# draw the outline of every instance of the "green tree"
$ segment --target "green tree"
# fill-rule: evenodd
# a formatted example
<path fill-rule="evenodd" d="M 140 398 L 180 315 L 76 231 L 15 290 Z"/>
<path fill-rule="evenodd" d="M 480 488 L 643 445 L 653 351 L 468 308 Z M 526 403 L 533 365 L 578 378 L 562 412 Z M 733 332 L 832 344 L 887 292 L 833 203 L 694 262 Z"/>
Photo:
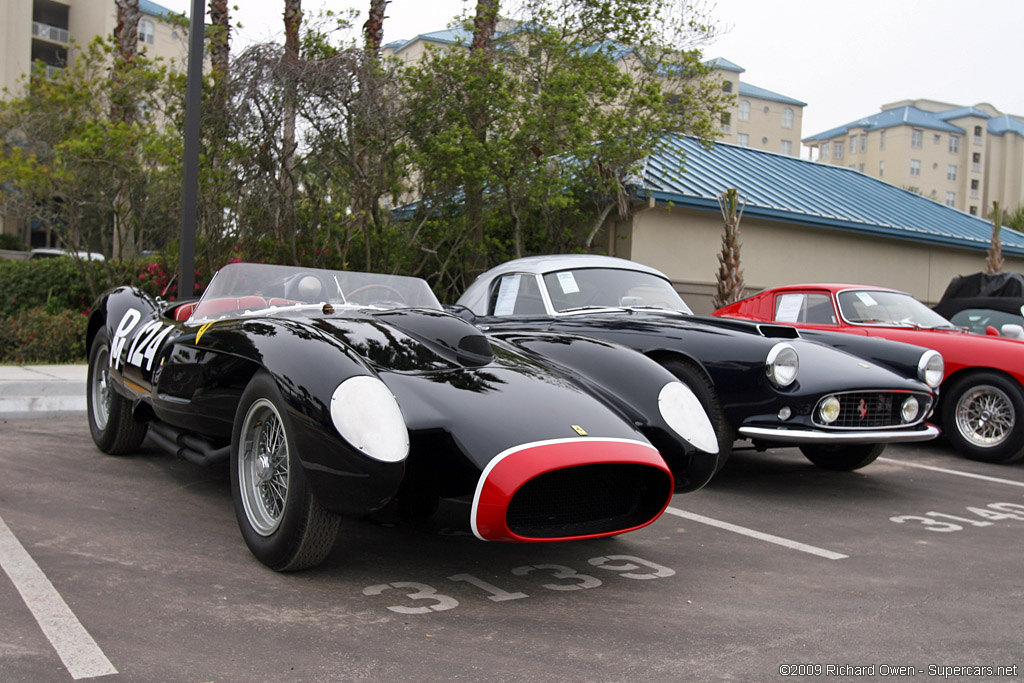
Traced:
<path fill-rule="evenodd" d="M 423 251 L 434 259 L 423 271 L 438 281 L 441 292 L 460 290 L 476 272 L 490 263 L 527 252 L 580 250 L 591 245 L 605 218 L 616 208 L 623 219 L 632 210 L 626 186 L 639 161 L 653 151 L 667 130 L 711 138 L 726 101 L 718 84 L 710 80 L 696 45 L 713 34 L 714 28 L 693 14 L 672 14 L 677 3 L 663 0 L 527 0 L 513 21 L 495 21 L 493 34 L 488 27 L 497 3 L 478 2 L 470 46 L 435 53 L 405 72 L 403 96 L 407 104 L 411 176 L 419 202 L 415 222 L 428 225 L 442 215 L 445 229 L 425 230 Z"/>

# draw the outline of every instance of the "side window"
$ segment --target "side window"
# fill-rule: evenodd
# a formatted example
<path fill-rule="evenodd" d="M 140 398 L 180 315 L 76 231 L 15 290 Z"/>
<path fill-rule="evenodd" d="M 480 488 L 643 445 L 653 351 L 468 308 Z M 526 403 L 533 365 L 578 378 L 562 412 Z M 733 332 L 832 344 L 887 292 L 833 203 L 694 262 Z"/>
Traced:
<path fill-rule="evenodd" d="M 824 325 L 836 325 L 837 322 L 830 295 L 822 293 L 786 293 L 776 296 L 774 321 L 782 323 L 806 323 Z"/>
<path fill-rule="evenodd" d="M 545 315 L 547 311 L 538 285 L 536 275 L 516 273 L 502 276 L 492 288 L 488 308 L 489 314 L 497 316 L 514 316 Z"/>

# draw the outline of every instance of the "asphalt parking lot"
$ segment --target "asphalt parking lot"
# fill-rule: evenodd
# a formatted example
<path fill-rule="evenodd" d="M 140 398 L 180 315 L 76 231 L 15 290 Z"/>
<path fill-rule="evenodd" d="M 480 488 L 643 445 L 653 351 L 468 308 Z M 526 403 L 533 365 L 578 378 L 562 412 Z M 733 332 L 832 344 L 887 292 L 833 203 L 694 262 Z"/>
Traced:
<path fill-rule="evenodd" d="M 1024 681 L 1024 579 L 1024 465 L 996 466 L 962 460 L 941 444 L 890 447 L 879 461 L 856 473 L 832 473 L 813 467 L 796 450 L 740 454 L 701 492 L 676 496 L 668 513 L 644 530 L 612 539 L 545 545 L 486 544 L 471 537 L 435 536 L 358 521 L 345 522 L 337 547 L 323 566 L 299 574 L 279 575 L 260 565 L 244 547 L 233 516 L 226 469 L 205 469 L 151 450 L 129 457 L 102 456 L 92 444 L 84 417 L 0 421 L 0 621 L 0 682 L 9 683 L 82 680 L 155 681 L 759 681 L 789 679 Z"/>

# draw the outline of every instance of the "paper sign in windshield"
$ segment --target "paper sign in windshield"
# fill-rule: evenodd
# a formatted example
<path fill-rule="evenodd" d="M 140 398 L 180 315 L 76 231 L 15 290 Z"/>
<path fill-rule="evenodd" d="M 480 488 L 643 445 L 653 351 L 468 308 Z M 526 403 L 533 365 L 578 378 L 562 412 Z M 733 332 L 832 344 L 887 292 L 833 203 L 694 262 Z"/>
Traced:
<path fill-rule="evenodd" d="M 557 274 L 559 283 L 564 294 L 569 294 L 578 293 L 580 290 L 572 272 L 561 272 Z"/>
<path fill-rule="evenodd" d="M 503 316 L 512 315 L 514 310 L 516 299 L 519 291 L 521 274 L 514 274 L 512 275 L 505 275 L 501 279 L 494 309 L 494 315 Z"/>
<path fill-rule="evenodd" d="M 780 297 L 775 318 L 779 322 L 797 322 L 805 296 L 804 294 L 799 293 L 795 294 L 785 294 Z"/>
<path fill-rule="evenodd" d="M 868 306 L 877 306 L 878 304 L 876 300 L 868 293 L 864 292 L 857 292 L 856 295 L 858 299 Z"/>

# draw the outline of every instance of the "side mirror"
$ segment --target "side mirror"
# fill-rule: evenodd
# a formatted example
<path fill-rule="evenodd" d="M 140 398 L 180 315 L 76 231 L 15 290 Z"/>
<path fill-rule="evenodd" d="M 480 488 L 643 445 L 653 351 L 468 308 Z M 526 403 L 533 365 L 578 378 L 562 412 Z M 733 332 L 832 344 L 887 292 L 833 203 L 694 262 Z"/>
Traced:
<path fill-rule="evenodd" d="M 1001 328 L 1001 332 L 1002 336 L 1017 339 L 1024 340 L 1024 326 L 1016 324 L 1008 324 L 1003 325 Z"/>

